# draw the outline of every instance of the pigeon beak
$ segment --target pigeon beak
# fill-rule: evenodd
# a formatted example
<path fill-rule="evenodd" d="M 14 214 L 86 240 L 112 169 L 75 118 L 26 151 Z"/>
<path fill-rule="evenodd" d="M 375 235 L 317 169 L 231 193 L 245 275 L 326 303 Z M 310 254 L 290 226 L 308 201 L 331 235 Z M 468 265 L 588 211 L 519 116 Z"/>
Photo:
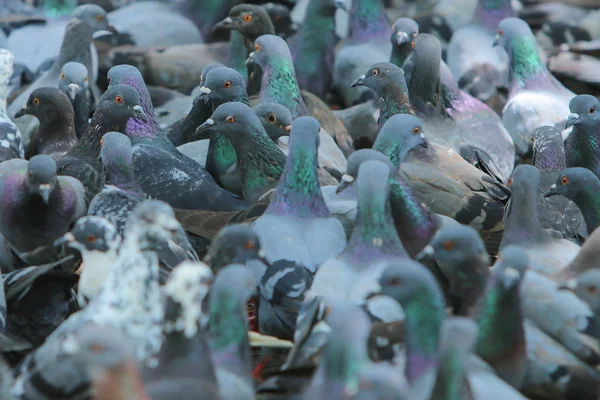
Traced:
<path fill-rule="evenodd" d="M 70 244 L 75 242 L 75 238 L 73 234 L 70 232 L 68 232 L 54 242 L 54 247 L 58 247 L 64 245 L 70 246 Z"/>
<path fill-rule="evenodd" d="M 251 52 L 248 57 L 245 63 L 247 65 L 251 63 L 254 63 L 254 56 L 255 52 Z"/>
<path fill-rule="evenodd" d="M 518 270 L 514 268 L 510 267 L 506 267 L 503 272 L 502 281 L 503 285 L 505 289 L 509 289 L 513 287 L 518 282 L 520 278 L 520 274 Z"/>
<path fill-rule="evenodd" d="M 399 45 L 399 46 L 404 44 L 410 42 L 410 38 L 411 39 L 407 33 L 405 32 L 399 31 L 401 32 L 397 32 L 395 36 L 397 45 Z"/>
<path fill-rule="evenodd" d="M 575 113 L 570 113 L 567 119 L 567 121 L 565 126 L 565 130 L 566 129 L 576 124 L 580 121 L 580 117 L 579 114 Z"/>
<path fill-rule="evenodd" d="M 18 110 L 14 117 L 16 119 L 21 117 L 27 114 L 27 105 L 25 105 L 19 110 Z"/>
<path fill-rule="evenodd" d="M 208 119 L 196 129 L 196 133 L 198 133 L 202 131 L 210 128 L 214 126 L 215 125 L 215 121 L 211 118 Z"/>
<path fill-rule="evenodd" d="M 338 194 L 345 190 L 353 184 L 354 179 L 351 175 L 345 174 L 343 175 L 342 176 L 341 181 L 336 190 L 336 194 Z"/>
<path fill-rule="evenodd" d="M 284 129 L 287 133 L 289 135 L 291 131 L 292 126 L 290 125 L 288 125 L 284 127 Z"/>
<path fill-rule="evenodd" d="M 348 8 L 345 0 L 335 0 L 335 7 L 339 9 L 341 9 L 347 12 L 348 12 Z"/>
<path fill-rule="evenodd" d="M 135 113 L 134 117 L 137 118 L 138 118 L 144 121 L 148 121 L 148 119 L 141 105 L 136 105 L 132 107 L 132 109 Z"/>
<path fill-rule="evenodd" d="M 48 205 L 52 186 L 49 184 L 40 184 L 38 187 L 39 194 L 40 194 L 45 204 Z"/>
<path fill-rule="evenodd" d="M 71 100 L 71 101 L 75 101 L 75 97 L 76 97 L 78 90 L 79 92 L 80 87 L 79 85 L 75 83 L 72 83 L 68 85 L 68 92 L 67 90 L 68 95 Z"/>
<path fill-rule="evenodd" d="M 577 288 L 577 280 L 573 278 L 574 279 L 567 280 L 567 281 L 560 284 L 556 287 L 560 290 L 564 290 L 574 292 Z"/>
<path fill-rule="evenodd" d="M 199 94 L 198 98 L 203 100 L 205 104 L 209 102 L 210 99 L 211 89 L 205 86 L 202 86 L 199 91 L 200 92 L 200 96 Z"/>
<path fill-rule="evenodd" d="M 500 35 L 496 35 L 494 40 L 493 43 L 493 47 L 495 47 L 499 45 L 500 43 Z"/>
<path fill-rule="evenodd" d="M 431 245 L 426 245 L 421 252 L 417 254 L 416 259 L 418 261 L 422 263 L 429 261 L 434 261 L 435 250 L 434 249 Z"/>
<path fill-rule="evenodd" d="M 552 185 L 551 185 L 548 191 L 545 195 L 544 197 L 550 197 L 556 195 L 560 195 L 560 194 L 557 190 L 557 185 L 556 183 Z"/>
<path fill-rule="evenodd" d="M 351 87 L 363 86 L 364 84 L 364 79 L 367 77 L 364 75 L 362 75 L 351 84 Z"/>
<path fill-rule="evenodd" d="M 234 28 L 233 21 L 231 17 L 227 17 L 221 21 L 214 26 L 213 28 L 213 32 L 220 29 L 232 29 Z"/>
<path fill-rule="evenodd" d="M 94 32 L 92 36 L 92 37 L 94 40 L 103 39 L 109 37 L 111 37 L 113 34 L 114 33 L 109 30 L 99 30 L 95 32 Z"/>

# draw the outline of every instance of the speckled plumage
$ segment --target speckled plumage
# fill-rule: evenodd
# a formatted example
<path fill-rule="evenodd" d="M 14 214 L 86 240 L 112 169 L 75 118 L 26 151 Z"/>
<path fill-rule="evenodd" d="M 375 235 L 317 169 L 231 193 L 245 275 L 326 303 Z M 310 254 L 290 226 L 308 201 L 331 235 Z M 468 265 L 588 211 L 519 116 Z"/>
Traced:
<path fill-rule="evenodd" d="M 25 154 L 22 140 L 21 133 L 17 127 L 8 116 L 6 105 L 8 94 L 8 87 L 14 68 L 14 55 L 6 49 L 0 49 L 0 162 L 15 158 L 24 158 Z"/>

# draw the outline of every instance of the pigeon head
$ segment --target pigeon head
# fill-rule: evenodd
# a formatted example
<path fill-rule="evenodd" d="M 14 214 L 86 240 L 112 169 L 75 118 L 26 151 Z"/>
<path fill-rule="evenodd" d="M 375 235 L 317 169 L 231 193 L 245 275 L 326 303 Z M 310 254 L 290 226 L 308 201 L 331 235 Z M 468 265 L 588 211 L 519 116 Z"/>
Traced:
<path fill-rule="evenodd" d="M 202 302 L 208 294 L 212 285 L 213 279 L 213 274 L 209 266 L 200 262 L 184 261 L 172 270 L 164 287 L 164 292 L 168 298 L 165 311 L 165 333 L 175 332 L 182 332 L 186 337 L 191 338 L 197 333 L 203 313 L 202 306 Z"/>
<path fill-rule="evenodd" d="M 233 140 L 241 135 L 241 132 L 250 132 L 253 130 L 262 130 L 262 126 L 256 114 L 248 105 L 238 102 L 231 102 L 220 105 L 215 111 L 212 116 L 201 125 L 198 129 L 209 129 L 218 128 L 220 133 Z"/>
<path fill-rule="evenodd" d="M 93 32 L 96 32 L 95 37 L 99 37 L 99 34 L 109 34 L 114 32 L 114 28 L 109 24 L 106 11 L 100 6 L 93 4 L 86 4 L 78 7 L 72 12 L 72 17 L 86 22 L 91 27 Z"/>
<path fill-rule="evenodd" d="M 200 94 L 197 98 L 205 101 L 203 102 L 213 101 L 213 103 L 218 105 L 229 102 L 238 101 L 247 97 L 246 90 L 246 85 L 244 80 L 240 73 L 233 69 L 226 67 L 220 67 L 209 70 L 205 78 L 205 83 L 199 90 Z"/>
<path fill-rule="evenodd" d="M 69 62 L 62 67 L 59 82 L 59 88 L 63 93 L 67 94 L 71 101 L 74 101 L 77 94 L 82 90 L 87 90 L 89 85 L 87 68 L 83 64 L 76 62 Z"/>
<path fill-rule="evenodd" d="M 351 84 L 352 87 L 365 86 L 371 89 L 379 95 L 383 93 L 388 85 L 393 82 L 398 83 L 404 88 L 405 93 L 408 92 L 404 76 L 404 73 L 401 68 L 394 64 L 387 62 L 381 62 L 375 64 L 370 67 L 366 74 L 359 77 Z"/>
<path fill-rule="evenodd" d="M 158 243 L 170 240 L 175 240 L 181 227 L 174 214 L 172 209 L 167 203 L 157 200 L 146 200 L 139 205 L 134 211 L 129 219 L 129 225 L 128 227 L 130 231 L 135 230 L 139 233 L 143 234 L 151 243 Z"/>
<path fill-rule="evenodd" d="M 296 33 L 298 28 L 296 23 L 293 20 L 291 14 L 291 8 L 279 3 L 271 2 L 261 4 L 261 5 L 269 15 L 270 19 L 273 24 L 276 34 L 284 38 L 288 38 Z"/>
<path fill-rule="evenodd" d="M 141 104 L 140 95 L 136 89 L 127 85 L 116 85 L 110 87 L 101 97 L 96 110 L 101 110 L 105 117 L 109 117 L 117 126 L 124 124 L 131 118 L 137 118 L 146 121 L 147 117 Z"/>
<path fill-rule="evenodd" d="M 262 6 L 250 4 L 240 4 L 233 7 L 230 11 L 228 17 L 215 25 L 214 29 L 221 29 L 221 28 L 239 31 L 243 36 L 252 41 L 254 41 L 257 37 L 266 33 L 271 34 L 275 34 L 275 29 L 267 11 Z"/>
<path fill-rule="evenodd" d="M 13 75 L 15 58 L 13 54 L 9 51 L 5 49 L 0 49 L 0 99 L 7 95 L 7 87 L 12 76 Z"/>
<path fill-rule="evenodd" d="M 566 128 L 573 126 L 583 129 L 590 132 L 596 132 L 600 119 L 600 103 L 597 98 L 591 95 L 583 94 L 585 95 L 579 95 L 573 98 L 569 103 L 569 107 L 571 114 L 569 114 L 566 125 Z"/>
<path fill-rule="evenodd" d="M 199 86 L 201 87 L 205 85 L 205 80 L 209 72 L 214 69 L 217 68 L 221 67 L 225 67 L 225 65 L 218 63 L 212 63 L 205 66 L 201 73 Z"/>
<path fill-rule="evenodd" d="M 520 247 L 515 245 L 510 245 L 505 247 L 501 250 L 497 261 L 492 270 L 492 278 L 495 280 L 500 280 L 505 290 L 509 290 L 518 286 L 524 276 L 529 264 L 529 257 L 526 251 Z"/>
<path fill-rule="evenodd" d="M 381 129 L 373 146 L 374 149 L 381 152 L 387 156 L 397 168 L 404 159 L 413 149 L 424 148 L 428 148 L 428 142 L 423 132 L 423 125 L 421 120 L 414 116 L 407 114 L 396 114 L 386 121 Z"/>
<path fill-rule="evenodd" d="M 560 173 L 556 181 L 545 196 L 548 197 L 556 195 L 561 195 L 578 204 L 585 201 L 583 198 L 588 190 L 590 189 L 594 191 L 598 189 L 600 183 L 597 176 L 587 168 L 577 167 L 567 168 Z"/>
<path fill-rule="evenodd" d="M 268 103 L 261 103 L 255 106 L 253 109 L 257 115 L 267 133 L 276 143 L 279 137 L 289 135 L 291 130 L 292 116 L 289 110 L 285 107 L 277 103 L 270 102 Z"/>
<path fill-rule="evenodd" d="M 253 63 L 259 65 L 264 71 L 266 66 L 278 59 L 292 60 L 290 50 L 285 40 L 278 36 L 269 34 L 267 35 L 263 35 L 257 38 L 254 43 L 254 50 L 249 54 L 248 63 Z"/>
<path fill-rule="evenodd" d="M 434 237 L 430 244 L 426 246 L 417 259 L 420 261 L 431 256 L 440 264 L 445 264 L 459 267 L 470 260 L 474 260 L 479 265 L 484 265 L 489 268 L 490 259 L 484 244 L 478 232 L 472 227 L 465 225 L 460 225 L 456 226 L 452 225 L 441 229 Z"/>
<path fill-rule="evenodd" d="M 600 310 L 600 270 L 596 269 L 592 269 L 582 273 L 577 277 L 567 281 L 559 285 L 559 289 L 572 291 L 582 300 L 589 304 L 594 311 Z"/>
<path fill-rule="evenodd" d="M 512 48 L 515 43 L 513 42 L 527 38 L 533 38 L 533 34 L 528 24 L 522 19 L 514 17 L 510 17 L 502 20 L 498 25 L 497 33 L 494 44 L 496 46 L 502 46 L 509 55 L 512 54 Z"/>
<path fill-rule="evenodd" d="M 420 263 L 408 259 L 400 261 L 390 262 L 378 281 L 381 288 L 381 294 L 385 295 L 394 299 L 404 308 L 414 301 L 423 296 L 430 296 L 433 291 L 437 288 L 440 303 L 442 302 L 437 282 L 431 272 Z"/>
<path fill-rule="evenodd" d="M 417 22 L 410 18 L 403 17 L 396 20 L 392 27 L 393 33 L 391 39 L 393 46 L 407 46 L 410 48 L 412 48 L 415 39 L 419 33 L 419 26 Z"/>
<path fill-rule="evenodd" d="M 145 112 L 149 118 L 154 118 L 154 109 L 151 102 L 151 98 L 142 75 L 138 69 L 131 65 L 123 64 L 112 67 L 108 72 L 107 76 L 109 84 L 109 88 L 115 85 L 127 85 L 135 88 L 138 92 L 142 103 L 141 104 Z"/>
<path fill-rule="evenodd" d="M 348 157 L 346 172 L 342 177 L 341 182 L 336 191 L 338 194 L 352 185 L 358 176 L 358 172 L 360 167 L 364 162 L 374 160 L 382 162 L 388 165 L 390 169 L 395 170 L 394 166 L 388 158 L 383 153 L 370 149 L 362 149 L 354 152 Z"/>
<path fill-rule="evenodd" d="M 15 119 L 27 115 L 32 115 L 39 119 L 48 121 L 57 119 L 64 115 L 72 119 L 74 118 L 72 105 L 67 96 L 59 89 L 55 87 L 44 87 L 36 89 L 32 92 L 26 104 L 15 114 Z"/>
<path fill-rule="evenodd" d="M 53 190 L 57 180 L 56 176 L 57 168 L 56 163 L 52 157 L 47 155 L 36 155 L 29 160 L 27 174 L 27 183 L 30 190 L 34 193 L 38 193 L 46 205 L 48 204 L 50 196 Z"/>
<path fill-rule="evenodd" d="M 227 265 L 235 263 L 243 264 L 248 261 L 262 258 L 262 253 L 258 237 L 251 228 L 243 224 L 233 224 L 223 228 L 213 240 L 208 250 L 205 260 L 216 271 Z"/>
<path fill-rule="evenodd" d="M 114 225 L 105 218 L 96 216 L 86 216 L 77 221 L 71 231 L 65 234 L 62 238 L 58 239 L 57 244 L 64 244 L 79 251 L 81 253 L 92 252 L 96 251 L 104 253 L 111 251 L 116 253 L 118 247 L 121 241 L 121 239 Z"/>

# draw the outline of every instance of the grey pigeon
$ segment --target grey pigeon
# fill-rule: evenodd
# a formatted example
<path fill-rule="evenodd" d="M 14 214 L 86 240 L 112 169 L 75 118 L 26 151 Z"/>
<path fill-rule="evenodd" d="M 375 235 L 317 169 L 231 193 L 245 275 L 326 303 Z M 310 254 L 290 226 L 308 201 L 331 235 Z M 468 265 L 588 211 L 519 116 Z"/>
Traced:
<path fill-rule="evenodd" d="M 242 265 L 234 264 L 222 269 L 217 275 L 211 290 L 209 319 L 208 324 L 208 342 L 221 396 L 224 400 L 243 399 L 254 399 L 255 395 L 251 375 L 251 357 L 247 331 L 246 303 L 256 290 L 256 282 L 253 277 L 252 271 Z"/>
<path fill-rule="evenodd" d="M 6 107 L 9 87 L 8 87 L 14 68 L 14 55 L 6 49 L 0 49 L 0 162 L 15 158 L 24 158 L 25 154 L 21 134 L 19 128 L 10 120 Z"/>
<path fill-rule="evenodd" d="M 570 112 L 566 126 L 573 126 L 572 131 L 565 141 L 566 167 L 579 167 L 588 168 L 598 176 L 600 176 L 600 160 L 598 154 L 598 138 L 600 131 L 599 114 L 598 109 L 600 106 L 598 99 L 590 95 L 579 95 L 571 99 L 569 106 Z"/>
<path fill-rule="evenodd" d="M 60 89 L 53 87 L 43 87 L 33 91 L 23 108 L 15 114 L 15 119 L 25 115 L 33 115 L 39 120 L 40 124 L 37 132 L 31 137 L 26 149 L 26 156 L 28 159 L 38 154 L 44 154 L 49 155 L 56 159 L 60 158 L 72 148 L 77 142 L 77 137 L 74 122 L 74 113 L 73 108 L 67 96 Z"/>
<path fill-rule="evenodd" d="M 514 171 L 511 184 L 512 196 L 506 209 L 505 224 L 505 229 L 500 248 L 513 244 L 526 247 L 531 263 L 531 269 L 548 274 L 556 272 L 565 267 L 576 255 L 579 251 L 579 246 L 569 241 L 542 229 L 539 218 L 537 205 L 539 193 L 540 179 L 540 173 L 534 166 L 526 165 L 520 165 Z"/>
<path fill-rule="evenodd" d="M 58 242 L 78 251 L 81 255 L 83 263 L 80 274 L 77 296 L 79 306 L 83 307 L 99 294 L 104 285 L 113 265 L 117 261 L 118 251 L 121 241 L 121 237 L 112 223 L 104 218 L 95 216 L 87 216 L 79 219 L 71 230 L 58 240 Z"/>
<path fill-rule="evenodd" d="M 2 176 L 0 186 L 0 200 L 3 205 L 3 212 L 0 221 L 0 232 L 5 238 L 15 253 L 25 262 L 39 264 L 53 260 L 51 248 L 54 241 L 68 231 L 71 225 L 79 218 L 85 214 L 86 208 L 83 185 L 77 180 L 70 177 L 56 177 L 57 167 L 55 162 L 50 156 L 41 155 L 31 158 L 26 169 L 21 169 Z"/>
<path fill-rule="evenodd" d="M 91 94 L 89 83 L 88 69 L 83 64 L 76 62 L 68 62 L 62 67 L 58 85 L 59 89 L 68 96 L 72 104 L 75 117 L 75 129 L 78 139 L 82 136 L 86 130 L 89 123 L 89 119 Z"/>
<path fill-rule="evenodd" d="M 440 229 L 431 241 L 430 245 L 426 247 L 418 258 L 418 260 L 434 271 L 439 271 L 436 277 L 441 273 L 441 278 L 446 285 L 440 284 L 441 287 L 447 286 L 447 304 L 452 307 L 454 315 L 470 316 L 477 301 L 483 293 L 488 280 L 490 261 L 486 248 L 477 231 L 471 227 L 462 225 L 445 227 Z M 430 265 L 426 261 L 432 260 L 434 265 Z"/>
<path fill-rule="evenodd" d="M 560 84 L 550 73 L 539 57 L 536 39 L 525 21 L 513 17 L 503 19 L 499 24 L 496 43 L 502 46 L 509 56 L 509 93 L 508 100 L 502 111 L 502 119 L 506 128 L 514 140 L 517 156 L 524 157 L 531 149 L 530 134 L 534 129 L 544 125 L 556 126 L 561 130 L 568 114 L 568 103 L 576 95 Z"/>
<path fill-rule="evenodd" d="M 358 91 L 350 88 L 350 84 L 372 64 L 388 60 L 391 52 L 390 38 L 392 31 L 384 7 L 384 0 L 368 0 L 364 1 L 353 1 L 349 13 L 349 28 L 348 35 L 341 44 L 335 58 L 333 73 L 333 87 L 341 96 L 345 106 L 350 107 L 361 101 L 361 96 L 363 101 L 369 98 L 366 90 Z"/>
<path fill-rule="evenodd" d="M 288 109 L 277 103 L 262 103 L 253 107 L 253 109 L 259 118 L 270 138 L 277 143 L 277 140 L 282 136 L 288 136 L 291 130 L 292 116 Z"/>
<path fill-rule="evenodd" d="M 118 85 L 127 85 L 137 90 L 140 96 L 142 108 L 147 116 L 147 121 L 136 118 L 131 119 L 123 131 L 131 140 L 133 147 L 133 160 L 135 172 L 143 191 L 152 197 L 165 201 L 177 208 L 188 209 L 198 209 L 220 211 L 231 211 L 245 209 L 248 204 L 237 196 L 224 190 L 216 184 L 209 174 L 196 162 L 179 152 L 158 125 L 148 90 L 140 72 L 135 67 L 128 65 L 118 65 L 109 70 L 108 75 L 110 82 L 109 88 Z"/>
<path fill-rule="evenodd" d="M 600 288 L 600 270 L 596 269 L 591 269 L 591 270 L 584 272 L 575 278 L 569 280 L 560 285 L 559 288 L 565 290 L 569 290 L 573 292 L 582 300 L 589 304 L 594 314 L 595 322 L 598 323 L 597 319 L 600 314 L 600 300 L 598 296 L 598 291 Z"/>
<path fill-rule="evenodd" d="M 259 237 L 262 247 L 265 251 L 267 260 L 274 262 L 282 259 L 296 262 L 314 272 L 320 264 L 340 253 L 346 245 L 346 237 L 342 225 L 331 215 L 323 198 L 317 179 L 317 155 L 319 123 L 311 117 L 296 118 L 292 124 L 290 153 L 284 170 L 274 195 L 265 213 L 253 223 L 253 229 Z"/>
<path fill-rule="evenodd" d="M 391 36 L 392 50 L 389 61 L 401 68 L 406 60 L 413 50 L 414 46 L 414 41 L 419 32 L 419 26 L 417 22 L 410 18 L 403 17 L 396 20 L 393 25 L 393 32 Z"/>
<path fill-rule="evenodd" d="M 162 339 L 163 307 L 158 282 L 158 257 L 152 244 L 157 240 L 171 239 L 180 225 L 175 218 L 172 210 L 166 203 L 150 200 L 140 205 L 132 215 L 118 257 L 111 270 L 102 291 L 81 311 L 73 315 L 52 334 L 43 345 L 29 355 L 21 366 L 18 377 L 13 388 L 13 394 L 21 396 L 47 396 L 47 390 L 54 396 L 59 392 L 61 397 L 72 398 L 87 392 L 90 384 L 89 377 L 65 361 L 64 368 L 48 368 L 49 365 L 56 365 L 57 359 L 64 357 L 64 348 L 68 348 L 74 334 L 90 323 L 109 326 L 123 333 L 125 337 L 133 342 L 131 351 L 137 361 L 149 363 L 160 349 Z"/>
<path fill-rule="evenodd" d="M 327 302 L 334 300 L 350 300 L 358 304 L 362 303 L 371 293 L 376 291 L 377 282 L 383 270 L 387 265 L 385 261 L 396 258 L 408 258 L 397 232 L 393 224 L 391 205 L 389 199 L 389 185 L 388 181 L 391 170 L 387 165 L 379 161 L 366 161 L 360 166 L 355 187 L 357 192 L 358 206 L 357 220 L 351 237 L 344 251 L 335 257 L 328 260 L 319 267 L 308 296 L 321 296 Z"/>
<path fill-rule="evenodd" d="M 101 190 L 102 182 L 101 165 L 98 159 L 100 154 L 101 141 L 102 135 L 110 131 L 124 131 L 126 125 L 130 118 L 135 117 L 142 119 L 147 118 L 140 104 L 140 98 L 137 92 L 132 88 L 122 85 L 117 87 L 110 88 L 102 95 L 90 124 L 86 132 L 74 147 L 61 158 L 57 162 L 60 174 L 75 177 L 84 185 L 86 194 L 86 201 L 91 201 L 94 196 Z"/>

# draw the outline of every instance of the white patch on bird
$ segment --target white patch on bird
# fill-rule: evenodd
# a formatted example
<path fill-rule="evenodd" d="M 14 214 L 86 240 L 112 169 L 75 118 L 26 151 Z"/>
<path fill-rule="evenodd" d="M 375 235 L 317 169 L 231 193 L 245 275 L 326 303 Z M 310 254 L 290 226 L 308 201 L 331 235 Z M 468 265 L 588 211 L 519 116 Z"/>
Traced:
<path fill-rule="evenodd" d="M 180 182 L 184 182 L 189 179 L 189 175 L 181 170 L 176 168 L 173 168 L 171 171 L 172 178 Z"/>
<path fill-rule="evenodd" d="M 511 278 L 516 278 L 520 275 L 518 270 L 512 267 L 506 267 L 504 270 L 504 275 Z"/>
<path fill-rule="evenodd" d="M 261 284 L 261 290 L 265 289 L 265 296 L 269 299 L 273 297 L 273 290 L 275 287 L 277 282 L 282 278 L 295 270 L 292 268 L 286 268 L 283 270 L 279 271 L 271 276 L 264 284 L 265 285 Z"/>
<path fill-rule="evenodd" d="M 354 181 L 354 177 L 348 174 L 343 174 L 341 180 L 348 183 L 352 183 Z"/>
<path fill-rule="evenodd" d="M 1 146 L 5 148 L 9 148 L 10 146 L 10 142 L 7 140 L 3 140 L 1 141 L 0 142 L 0 146 Z"/>
<path fill-rule="evenodd" d="M 190 338 L 195 335 L 203 314 L 202 305 L 202 301 L 208 293 L 212 282 L 213 274 L 209 266 L 204 263 L 200 262 L 185 261 L 177 266 L 171 273 L 167 282 L 163 289 L 165 294 L 169 296 L 172 300 L 181 305 L 181 310 L 179 315 L 174 323 L 170 322 L 165 325 L 165 332 L 179 331 L 183 332 L 186 337 Z"/>
<path fill-rule="evenodd" d="M 109 274 L 115 264 L 117 259 L 116 248 L 109 249 L 106 253 L 98 250 L 87 250 L 83 245 L 80 249 L 82 256 L 84 267 L 81 273 L 78 286 L 78 302 L 81 307 L 85 306 L 89 301 L 85 299 L 93 299 L 99 294 L 103 287 Z"/>
<path fill-rule="evenodd" d="M 379 347 L 389 346 L 389 339 L 384 337 L 378 336 L 376 338 L 376 345 Z"/>
<path fill-rule="evenodd" d="M 551 185 L 550 188 L 551 189 L 556 189 L 557 187 L 556 183 L 555 183 Z"/>
<path fill-rule="evenodd" d="M 448 155 L 452 156 L 456 154 L 456 152 L 452 149 L 448 149 Z"/>
<path fill-rule="evenodd" d="M 62 350 L 65 354 L 72 355 L 76 354 L 79 351 L 80 347 L 74 336 L 69 334 L 70 335 L 67 335 L 62 344 Z"/>
<path fill-rule="evenodd" d="M 15 139 L 15 135 L 11 133 L 8 133 L 7 135 L 7 139 L 9 140 L 13 140 Z"/>
<path fill-rule="evenodd" d="M 383 239 L 381 238 L 373 238 L 372 241 L 373 245 L 377 247 L 381 247 L 383 244 Z"/>

